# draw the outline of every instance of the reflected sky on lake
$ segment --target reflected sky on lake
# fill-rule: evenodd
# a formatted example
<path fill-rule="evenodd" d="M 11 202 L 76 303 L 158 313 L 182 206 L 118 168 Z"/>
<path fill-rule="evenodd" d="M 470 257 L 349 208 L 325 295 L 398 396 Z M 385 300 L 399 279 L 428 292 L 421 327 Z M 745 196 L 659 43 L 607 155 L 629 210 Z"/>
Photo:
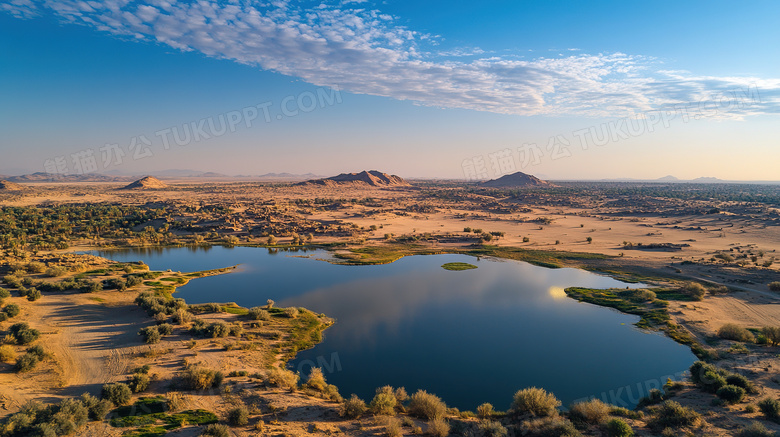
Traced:
<path fill-rule="evenodd" d="M 681 372 L 695 360 L 689 349 L 657 334 L 644 332 L 632 326 L 639 318 L 566 298 L 563 289 L 570 286 L 602 288 L 628 286 L 618 280 L 575 269 L 548 269 L 520 262 L 455 255 L 412 256 L 381 266 L 338 266 L 316 259 L 330 256 L 321 251 L 270 254 L 266 249 L 214 247 L 208 250 L 172 248 L 141 252 L 112 252 L 108 257 L 120 261 L 142 260 L 156 270 L 193 271 L 241 264 L 239 272 L 194 280 L 176 293 L 189 303 L 234 302 L 249 307 L 264 304 L 269 297 L 280 306 L 301 306 L 337 319 L 337 323 L 326 331 L 324 341 L 313 349 L 301 352 L 291 366 L 307 372 L 312 362 L 330 362 L 337 355 L 339 368 L 325 374 L 329 382 L 338 386 L 345 397 L 354 392 L 370 401 L 376 387 L 384 385 L 405 386 L 409 392 L 424 388 L 460 409 L 473 409 L 482 402 L 491 402 L 499 409 L 507 409 L 515 390 L 534 385 L 553 391 L 565 403 L 611 389 Z M 470 262 L 479 269 L 451 272 L 440 267 L 446 262 Z"/>

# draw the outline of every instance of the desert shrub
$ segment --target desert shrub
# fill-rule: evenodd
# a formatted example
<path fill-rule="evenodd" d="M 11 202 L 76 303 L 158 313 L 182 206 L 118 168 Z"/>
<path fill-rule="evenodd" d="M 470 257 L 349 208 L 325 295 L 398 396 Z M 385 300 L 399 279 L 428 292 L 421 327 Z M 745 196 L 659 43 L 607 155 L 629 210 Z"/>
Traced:
<path fill-rule="evenodd" d="M 43 273 L 46 269 L 46 265 L 40 262 L 29 262 L 25 267 L 26 270 L 31 273 Z"/>
<path fill-rule="evenodd" d="M 570 421 L 556 415 L 541 418 L 537 418 L 523 422 L 521 428 L 521 435 L 531 437 L 581 437 L 582 435 Z"/>
<path fill-rule="evenodd" d="M 247 315 L 250 319 L 255 320 L 267 321 L 270 320 L 270 314 L 264 308 L 260 307 L 254 307 L 249 310 Z"/>
<path fill-rule="evenodd" d="M 192 390 L 203 390 L 208 388 L 217 387 L 222 383 L 224 376 L 221 372 L 197 366 L 189 366 L 182 374 L 182 378 L 185 388 Z"/>
<path fill-rule="evenodd" d="M 167 323 L 161 323 L 161 324 L 157 326 L 157 329 L 161 335 L 171 335 L 173 331 L 173 326 Z"/>
<path fill-rule="evenodd" d="M 138 335 L 142 336 L 145 343 L 150 344 L 155 344 L 160 342 L 162 337 L 159 331 L 157 326 L 150 326 L 143 328 L 138 331 Z"/>
<path fill-rule="evenodd" d="M 289 318 L 293 318 L 291 319 L 297 318 L 299 314 L 299 310 L 297 308 L 293 307 L 289 307 L 284 309 L 284 315 Z"/>
<path fill-rule="evenodd" d="M 571 406 L 569 412 L 570 419 L 592 424 L 599 424 L 605 421 L 609 415 L 610 411 L 610 406 L 597 399 L 593 399 L 591 400 L 577 403 Z"/>
<path fill-rule="evenodd" d="M 632 290 L 629 294 L 629 298 L 636 301 L 643 302 L 649 301 L 651 302 L 657 299 L 656 293 L 650 290 L 642 289 Z"/>
<path fill-rule="evenodd" d="M 399 404 L 404 402 L 408 400 L 409 396 L 406 391 L 404 387 L 399 387 L 394 390 L 394 395 L 396 399 Z"/>
<path fill-rule="evenodd" d="M 385 423 L 385 435 L 388 437 L 402 437 L 403 435 L 401 426 L 401 422 L 399 419 L 392 417 L 387 417 Z"/>
<path fill-rule="evenodd" d="M 481 435 L 485 437 L 505 437 L 508 435 L 508 431 L 500 422 L 491 420 L 483 420 L 477 425 Z"/>
<path fill-rule="evenodd" d="M 221 321 L 217 321 L 208 325 L 206 328 L 206 336 L 214 338 L 221 337 L 226 337 L 230 334 L 230 330 L 227 324 Z"/>
<path fill-rule="evenodd" d="M 410 415 L 428 420 L 443 417 L 447 408 L 445 403 L 437 396 L 430 394 L 423 390 L 419 390 L 411 396 L 408 406 L 408 411 Z"/>
<path fill-rule="evenodd" d="M 694 282 L 688 282 L 681 287 L 680 291 L 685 294 L 696 300 L 703 300 L 706 293 L 706 288 L 702 285 L 698 283 Z"/>
<path fill-rule="evenodd" d="M 760 422 L 754 421 L 747 427 L 736 433 L 734 437 L 775 437 L 776 433 L 769 430 L 762 424 Z"/>
<path fill-rule="evenodd" d="M 771 327 L 767 326 L 767 327 L 762 328 L 762 333 L 765 338 L 770 345 L 775 346 L 780 344 L 780 327 Z"/>
<path fill-rule="evenodd" d="M 34 287 L 28 290 L 26 296 L 29 302 L 30 301 L 35 301 L 41 298 L 42 296 L 41 292 L 36 288 Z"/>
<path fill-rule="evenodd" d="M 174 311 L 172 315 L 172 319 L 176 324 L 182 325 L 188 323 L 192 320 L 192 314 L 188 310 L 180 308 Z"/>
<path fill-rule="evenodd" d="M 369 406 L 372 413 L 382 415 L 394 415 L 397 402 L 395 395 L 394 395 L 392 387 L 386 386 L 376 390 L 376 393 Z"/>
<path fill-rule="evenodd" d="M 355 419 L 360 418 L 367 411 L 367 407 L 365 402 L 356 395 L 352 393 L 352 396 L 348 399 L 343 402 L 341 408 L 341 415 L 348 418 Z"/>
<path fill-rule="evenodd" d="M 443 417 L 437 417 L 430 420 L 427 424 L 427 428 L 426 433 L 434 437 L 445 437 L 449 434 L 450 428 L 449 424 L 445 421 Z"/>
<path fill-rule="evenodd" d="M 274 367 L 268 372 L 267 381 L 271 384 L 280 387 L 292 389 L 296 389 L 299 379 L 299 374 L 287 369 L 282 369 Z"/>
<path fill-rule="evenodd" d="M 20 322 L 13 325 L 9 328 L 9 335 L 14 339 L 17 344 L 21 345 L 25 345 L 33 342 L 40 336 L 40 332 L 36 329 L 30 328 L 28 324 L 24 322 Z"/>
<path fill-rule="evenodd" d="M 2 311 L 10 318 L 16 317 L 20 312 L 20 306 L 12 303 L 5 306 Z"/>
<path fill-rule="evenodd" d="M 780 421 L 780 401 L 773 399 L 769 398 L 765 398 L 758 403 L 758 407 L 767 420 Z"/>
<path fill-rule="evenodd" d="M 249 414 L 248 409 L 244 406 L 240 406 L 229 410 L 227 418 L 228 422 L 232 426 L 243 426 L 248 424 L 249 420 Z"/>
<path fill-rule="evenodd" d="M 28 372 L 34 369 L 37 365 L 40 360 L 37 354 L 27 352 L 18 358 L 16 362 L 15 368 L 17 372 L 21 373 Z"/>
<path fill-rule="evenodd" d="M 697 361 L 690 367 L 691 379 L 695 384 L 704 390 L 714 394 L 719 388 L 720 388 L 727 384 L 723 375 L 724 373 L 728 374 L 728 373 L 708 363 Z"/>
<path fill-rule="evenodd" d="M 322 392 L 326 390 L 327 384 L 323 373 L 321 368 L 317 367 L 313 367 L 310 372 L 309 376 L 306 382 L 306 387 Z"/>
<path fill-rule="evenodd" d="M 239 322 L 240 323 L 235 323 L 230 325 L 229 328 L 229 335 L 232 336 L 237 337 L 241 337 L 244 332 L 244 328 L 242 324 Z"/>
<path fill-rule="evenodd" d="M 619 418 L 612 418 L 607 424 L 606 429 L 608 437 L 631 437 L 635 435 L 630 425 L 623 420 Z"/>
<path fill-rule="evenodd" d="M 716 391 L 716 396 L 725 402 L 730 404 L 734 404 L 739 402 L 743 399 L 745 394 L 745 390 L 741 387 L 736 386 L 732 385 L 725 385 Z"/>
<path fill-rule="evenodd" d="M 337 387 L 332 384 L 328 384 L 325 389 L 324 394 L 326 398 L 336 402 L 343 402 L 343 398 L 340 394 Z"/>
<path fill-rule="evenodd" d="M 517 391 L 514 396 L 512 407 L 516 414 L 530 413 L 538 417 L 550 416 L 556 413 L 557 409 L 562 403 L 552 394 L 543 389 L 535 387 L 531 387 Z"/>
<path fill-rule="evenodd" d="M 229 429 L 226 425 L 220 424 L 210 424 L 206 426 L 201 435 L 205 435 L 219 437 L 230 437 Z"/>
<path fill-rule="evenodd" d="M 181 393 L 175 392 L 168 392 L 165 394 L 167 406 L 167 410 L 175 412 L 183 409 L 185 405 L 185 397 Z"/>
<path fill-rule="evenodd" d="M 103 385 L 101 393 L 101 398 L 108 400 L 117 406 L 122 406 L 129 403 L 132 393 L 131 389 L 127 384 L 121 383 L 111 383 Z"/>
<path fill-rule="evenodd" d="M 113 405 L 108 399 L 99 399 L 88 393 L 84 393 L 80 398 L 81 403 L 87 408 L 90 420 L 102 420 L 106 416 L 113 406 Z"/>
<path fill-rule="evenodd" d="M 0 345 L 0 362 L 9 362 L 15 358 L 16 354 L 14 350 L 11 346 L 7 345 Z"/>
<path fill-rule="evenodd" d="M 127 286 L 127 280 L 120 278 L 112 278 L 105 281 L 105 288 L 111 289 L 115 289 L 119 291 L 126 291 L 128 287 Z"/>
<path fill-rule="evenodd" d="M 730 323 L 723 325 L 719 330 L 717 335 L 721 338 L 736 341 L 745 342 L 749 342 L 751 343 L 755 341 L 755 337 L 751 332 L 746 329 L 735 324 Z"/>
<path fill-rule="evenodd" d="M 748 393 L 756 393 L 756 390 L 752 382 L 748 380 L 745 376 L 738 374 L 733 373 L 726 376 L 725 380 L 727 385 L 731 385 L 733 386 L 740 387 Z"/>
<path fill-rule="evenodd" d="M 49 268 L 45 270 L 45 275 L 49 277 L 57 277 L 65 275 L 68 272 L 67 268 L 60 266 L 55 266 Z"/>
<path fill-rule="evenodd" d="M 480 419 L 487 419 L 493 416 L 494 412 L 494 407 L 492 404 L 488 403 L 484 403 L 477 407 L 477 414 Z"/>
<path fill-rule="evenodd" d="M 0 287 L 0 299 L 4 299 L 10 297 L 10 293 L 9 291 L 5 289 Z"/>
<path fill-rule="evenodd" d="M 780 292 L 780 281 L 776 281 L 769 283 L 768 286 L 771 291 Z"/>
<path fill-rule="evenodd" d="M 133 393 L 139 393 L 145 391 L 149 387 L 150 383 L 150 378 L 147 374 L 141 373 L 135 373 L 131 378 L 130 382 L 128 384 L 131 389 Z"/>
<path fill-rule="evenodd" d="M 131 288 L 139 285 L 143 282 L 142 278 L 138 277 L 139 276 L 131 275 L 133 276 L 128 276 L 126 280 L 126 286 L 127 288 Z"/>
<path fill-rule="evenodd" d="M 684 407 L 675 401 L 667 400 L 653 411 L 653 416 L 648 423 L 651 428 L 658 429 L 672 428 L 691 427 L 696 426 L 700 421 L 700 415 L 688 407 Z"/>
<path fill-rule="evenodd" d="M 78 283 L 78 288 L 80 288 L 81 292 L 86 293 L 92 293 L 103 290 L 102 282 L 97 281 L 85 280 L 80 280 Z"/>

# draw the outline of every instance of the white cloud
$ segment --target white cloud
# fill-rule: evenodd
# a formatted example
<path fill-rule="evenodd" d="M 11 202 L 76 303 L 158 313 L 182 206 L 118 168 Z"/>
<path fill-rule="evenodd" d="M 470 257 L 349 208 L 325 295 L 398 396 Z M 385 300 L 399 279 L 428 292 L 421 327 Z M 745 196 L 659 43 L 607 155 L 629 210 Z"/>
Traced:
<path fill-rule="evenodd" d="M 590 55 L 582 54 L 519 61 L 516 56 L 486 57 L 470 61 L 438 60 L 441 56 L 484 55 L 479 49 L 455 49 L 430 55 L 425 48 L 435 46 L 441 38 L 415 32 L 397 24 L 395 18 L 371 8 L 363 0 L 343 0 L 306 10 L 288 0 L 256 1 L 248 2 L 205 0 L 190 2 L 107 0 L 102 2 L 74 0 L 12 0 L 1 8 L 19 18 L 50 11 L 67 21 L 86 25 L 116 35 L 154 40 L 180 50 L 201 52 L 209 56 L 237 61 L 299 78 L 316 85 L 337 86 L 345 91 L 383 96 L 437 107 L 461 108 L 510 114 L 577 114 L 597 116 L 619 116 L 676 105 L 717 100 L 720 93 L 759 87 L 761 100 L 749 106 L 734 109 L 730 116 L 780 112 L 780 79 L 699 76 L 679 71 L 652 71 L 653 59 L 619 53 Z"/>

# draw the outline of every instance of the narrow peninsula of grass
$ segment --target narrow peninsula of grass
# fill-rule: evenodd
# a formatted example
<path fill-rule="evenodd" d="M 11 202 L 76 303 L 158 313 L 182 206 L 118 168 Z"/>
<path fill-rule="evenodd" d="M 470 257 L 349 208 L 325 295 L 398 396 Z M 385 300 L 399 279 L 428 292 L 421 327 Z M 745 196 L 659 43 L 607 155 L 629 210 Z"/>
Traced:
<path fill-rule="evenodd" d="M 459 271 L 475 269 L 478 267 L 469 263 L 461 262 L 452 262 L 450 263 L 446 263 L 440 266 L 446 270 L 455 271 Z"/>
<path fill-rule="evenodd" d="M 639 328 L 662 331 L 679 343 L 690 346 L 693 353 L 701 359 L 708 359 L 710 354 L 690 333 L 680 326 L 672 322 L 667 309 L 668 301 L 656 297 L 662 297 L 666 299 L 688 301 L 691 297 L 684 295 L 679 295 L 672 291 L 660 288 L 648 289 L 595 289 L 575 287 L 571 287 L 564 290 L 568 296 L 579 301 L 617 309 L 622 312 L 640 316 L 640 320 L 635 324 Z"/>
<path fill-rule="evenodd" d="M 218 417 L 212 412 L 205 410 L 189 410 L 176 413 L 167 412 L 166 400 L 162 397 L 146 398 L 141 397 L 134 405 L 121 407 L 111 412 L 112 417 L 109 422 L 112 427 L 127 428 L 135 428 L 137 429 L 123 432 L 124 436 L 161 436 L 186 424 L 195 425 L 204 425 L 218 422 Z"/>

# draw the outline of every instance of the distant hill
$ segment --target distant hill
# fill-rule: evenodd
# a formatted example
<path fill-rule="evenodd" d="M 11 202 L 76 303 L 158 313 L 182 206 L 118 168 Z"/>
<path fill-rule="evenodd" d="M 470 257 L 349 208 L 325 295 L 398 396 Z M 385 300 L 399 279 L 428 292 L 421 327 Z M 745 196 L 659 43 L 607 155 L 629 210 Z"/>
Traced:
<path fill-rule="evenodd" d="M 391 175 L 374 170 L 369 171 L 363 171 L 359 173 L 343 173 L 339 175 L 327 178 L 306 181 L 299 184 L 300 185 L 307 184 L 328 186 L 351 185 L 365 185 L 378 187 L 399 186 L 410 186 L 410 184 L 402 178 L 395 175 Z"/>
<path fill-rule="evenodd" d="M 128 179 L 103 175 L 95 173 L 77 174 L 54 174 L 42 172 L 38 172 L 30 174 L 10 177 L 7 180 L 14 182 L 110 182 L 125 181 Z"/>
<path fill-rule="evenodd" d="M 547 187 L 555 186 L 547 181 L 544 181 L 532 175 L 526 174 L 522 172 L 517 172 L 515 173 L 503 176 L 497 179 L 487 181 L 482 183 L 480 186 L 492 188 L 512 188 L 536 186 Z"/>
<path fill-rule="evenodd" d="M 157 189 L 161 189 L 166 188 L 169 186 L 156 178 L 151 176 L 147 176 L 132 183 L 120 189 L 123 190 L 134 190 Z"/>
<path fill-rule="evenodd" d="M 0 191 L 20 191 L 24 189 L 25 188 L 21 185 L 5 180 L 0 180 Z"/>

